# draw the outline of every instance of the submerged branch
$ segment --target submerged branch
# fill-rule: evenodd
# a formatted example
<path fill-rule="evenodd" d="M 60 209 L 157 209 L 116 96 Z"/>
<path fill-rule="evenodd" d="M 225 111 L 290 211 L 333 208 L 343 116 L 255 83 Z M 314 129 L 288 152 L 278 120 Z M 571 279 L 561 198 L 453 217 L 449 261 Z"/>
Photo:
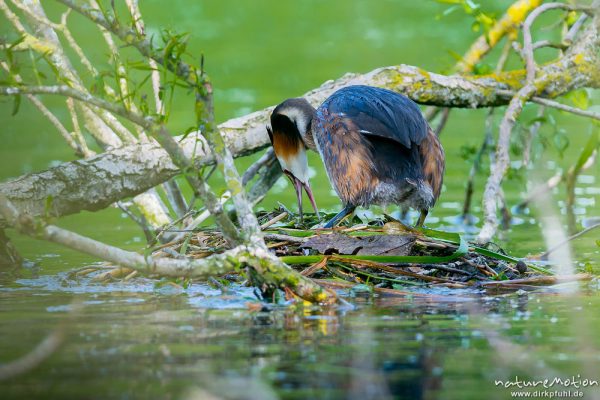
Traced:
<path fill-rule="evenodd" d="M 16 360 L 6 363 L 0 365 L 0 381 L 4 381 L 15 377 L 21 375 L 34 369 L 37 367 L 56 352 L 64 342 L 65 336 L 64 328 L 59 328 L 51 333 L 32 349 L 30 352 Z"/>

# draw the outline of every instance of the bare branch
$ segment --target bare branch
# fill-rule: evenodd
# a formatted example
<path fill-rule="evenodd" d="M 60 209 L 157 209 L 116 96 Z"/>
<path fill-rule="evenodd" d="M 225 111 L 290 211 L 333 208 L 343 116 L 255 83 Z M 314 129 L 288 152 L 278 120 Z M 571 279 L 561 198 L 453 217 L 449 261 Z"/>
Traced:
<path fill-rule="evenodd" d="M 72 134 L 81 148 L 83 157 L 90 157 L 95 155 L 96 153 L 88 148 L 87 144 L 83 135 L 80 127 L 76 109 L 75 108 L 75 104 L 72 98 L 67 98 L 66 103 L 71 117 L 73 128 Z"/>
<path fill-rule="evenodd" d="M 527 81 L 531 82 L 535 78 L 536 66 L 534 55 L 534 49 L 532 41 L 531 27 L 536 19 L 544 12 L 554 9 L 561 9 L 570 11 L 581 10 L 589 10 L 589 7 L 575 6 L 569 4 L 556 2 L 554 3 L 548 3 L 540 6 L 530 13 L 523 25 L 523 55 L 526 61 Z"/>
<path fill-rule="evenodd" d="M 524 44 L 523 48 L 527 66 L 526 83 L 512 98 L 500 125 L 499 135 L 496 153 L 496 162 L 491 165 L 490 175 L 486 184 L 483 201 L 484 223 L 477 238 L 478 243 L 488 243 L 495 233 L 498 225 L 496 214 L 498 197 L 501 190 L 501 184 L 509 165 L 509 146 L 512 129 L 518 116 L 521 112 L 525 103 L 541 91 L 551 86 L 556 76 L 543 68 L 539 69 L 539 78 L 536 79 L 536 66 L 534 61 L 530 28 L 535 19 L 543 12 L 553 8 L 572 9 L 584 9 L 583 7 L 577 7 L 566 5 L 562 3 L 548 3 L 534 10 L 526 19 L 523 30 L 524 38 Z M 571 56 L 587 49 L 591 49 L 589 56 L 598 61 L 597 47 L 600 40 L 595 23 L 587 28 L 588 41 L 582 40 L 573 46 L 558 62 L 563 62 Z M 577 60 L 573 59 L 573 65 L 577 65 Z M 584 10 L 589 12 L 589 6 Z M 567 75 L 567 71 L 562 72 Z"/>
<path fill-rule="evenodd" d="M 573 41 L 583 25 L 589 16 L 588 14 L 584 13 L 578 18 L 578 19 L 571 27 L 565 36 L 564 35 L 563 42 L 566 44 L 570 45 Z"/>
<path fill-rule="evenodd" d="M 122 198 L 140 193 L 173 177 L 178 173 L 178 168 L 169 160 L 169 156 L 154 143 L 143 143 L 107 152 L 87 161 L 76 164 L 67 163 L 45 173 L 42 186 L 41 175 L 24 176 L 12 182 L 0 184 L 0 193 L 6 194 L 19 208 L 35 215 L 44 215 L 46 200 L 51 195 L 54 199 L 52 210 L 53 215 L 64 215 L 83 210 L 97 210 L 107 206 Z M 525 75 L 522 70 L 496 74 L 492 76 L 446 76 L 428 72 L 412 66 L 402 65 L 377 69 L 366 74 L 348 74 L 338 80 L 325 83 L 320 87 L 305 94 L 305 98 L 314 105 L 318 105 L 336 90 L 352 84 L 364 84 L 389 88 L 405 94 L 417 102 L 452 107 L 488 107 L 506 104 L 509 100 L 497 90 L 518 90 Z M 538 95 L 555 97 L 577 88 L 600 86 L 600 74 L 598 70 L 594 44 L 599 40 L 595 29 L 586 29 L 579 38 L 577 42 L 561 60 L 543 66 L 542 70 L 554 79 L 545 88 L 540 88 Z M 233 155 L 242 156 L 264 148 L 269 142 L 265 129 L 272 107 L 223 123 L 219 127 Z M 188 158 L 196 154 L 195 160 L 197 167 L 215 162 L 213 156 L 204 146 L 197 146 L 205 141 L 199 133 L 192 133 L 181 143 Z M 111 177 L 115 171 L 127 171 L 125 184 L 121 185 L 122 179 L 117 176 L 112 177 L 114 183 L 100 194 L 94 191 L 96 180 L 91 177 L 90 171 L 102 171 Z M 77 186 L 72 186 L 60 180 L 52 181 L 53 177 L 62 176 L 66 171 L 82 178 L 74 180 Z M 69 196 L 64 190 L 67 186 L 73 192 Z M 33 194 L 28 189 L 36 186 L 37 193 Z M 69 201 L 62 201 L 64 195 Z"/>
<path fill-rule="evenodd" d="M 269 163 L 274 156 L 274 150 L 270 147 L 259 159 L 246 170 L 243 176 L 242 180 L 242 184 L 245 186 L 258 172 L 262 167 Z"/>
<path fill-rule="evenodd" d="M 499 132 L 495 163 L 491 164 L 490 169 L 490 175 L 486 184 L 483 199 L 484 223 L 477 238 L 478 243 L 488 243 L 494 235 L 498 225 L 496 214 L 498 200 L 501 189 L 501 184 L 509 165 L 509 150 L 511 132 L 518 116 L 521 112 L 525 103 L 533 94 L 536 90 L 535 84 L 527 84 L 513 97 L 501 122 Z"/>
<path fill-rule="evenodd" d="M 542 259 L 546 259 L 549 254 L 553 252 L 577 238 L 595 229 L 600 227 L 600 223 L 599 223 L 588 227 L 577 233 L 572 235 L 565 240 L 559 243 L 545 252 L 540 255 L 541 260 Z"/>
<path fill-rule="evenodd" d="M 152 127 L 155 121 L 150 117 L 146 117 L 128 110 L 121 106 L 105 100 L 95 97 L 88 93 L 83 92 L 65 85 L 59 85 L 55 86 L 26 86 L 14 87 L 0 86 L 0 95 L 40 94 L 60 95 L 73 98 L 94 106 L 104 109 L 110 112 L 121 116 L 130 120 L 130 121 L 146 128 Z"/>
<path fill-rule="evenodd" d="M 154 59 L 148 57 L 148 63 L 152 70 L 151 75 L 152 85 L 154 96 L 156 111 L 159 115 L 165 112 L 163 103 L 160 97 L 160 75 L 158 65 Z M 127 6 L 134 21 L 134 26 L 138 35 L 142 38 L 146 36 L 144 24 L 138 4 L 138 0 L 125 0 Z"/>
<path fill-rule="evenodd" d="M 534 139 L 537 135 L 542 123 L 540 119 L 544 116 L 545 111 L 545 107 L 542 106 L 538 108 L 537 118 L 539 119 L 531 125 L 529 129 L 529 134 L 526 139 L 525 144 L 523 150 L 523 166 L 527 167 L 530 163 L 531 157 L 531 150 L 532 144 Z"/>
<path fill-rule="evenodd" d="M 457 71 L 464 73 L 471 72 L 473 68 L 481 59 L 485 55 L 496 46 L 501 39 L 508 34 L 512 34 L 525 19 L 529 12 L 539 6 L 543 0 L 518 0 L 509 7 L 506 12 L 494 25 L 490 30 L 476 40 L 464 56 L 457 66 Z"/>
<path fill-rule="evenodd" d="M 69 8 L 89 19 L 96 24 L 111 32 L 121 39 L 124 43 L 135 48 L 144 56 L 152 59 L 165 67 L 188 83 L 191 87 L 196 89 L 201 101 L 204 103 L 205 117 L 210 117 L 210 110 L 212 106 L 210 91 L 206 89 L 210 84 L 207 75 L 198 71 L 192 66 L 179 59 L 175 62 L 164 59 L 163 55 L 156 51 L 150 42 L 146 37 L 142 36 L 135 30 L 122 25 L 110 16 L 104 16 L 99 9 L 95 9 L 87 5 L 81 5 L 72 0 L 57 0 Z"/>
<path fill-rule="evenodd" d="M 183 258 L 179 259 L 147 256 L 117 248 L 52 225 L 39 225 L 39 222 L 20 214 L 5 196 L 0 194 L 0 212 L 8 222 L 23 233 L 68 247 L 81 252 L 148 274 L 155 274 L 164 276 L 206 278 L 222 275 L 234 271 L 240 271 L 242 267 L 247 266 L 254 270 L 259 283 L 279 288 L 288 287 L 303 299 L 319 303 L 333 300 L 329 294 L 316 284 L 289 267 L 263 247 L 240 245 L 230 250 L 201 259 L 193 259 Z"/>
<path fill-rule="evenodd" d="M 566 105 L 549 99 L 543 98 L 536 96 L 532 96 L 529 101 L 553 108 L 557 109 L 577 115 L 598 120 L 600 120 L 600 113 L 592 111 L 583 110 L 578 108 Z M 509 96 L 514 96 L 514 92 L 502 90 L 498 90 L 498 94 Z"/>

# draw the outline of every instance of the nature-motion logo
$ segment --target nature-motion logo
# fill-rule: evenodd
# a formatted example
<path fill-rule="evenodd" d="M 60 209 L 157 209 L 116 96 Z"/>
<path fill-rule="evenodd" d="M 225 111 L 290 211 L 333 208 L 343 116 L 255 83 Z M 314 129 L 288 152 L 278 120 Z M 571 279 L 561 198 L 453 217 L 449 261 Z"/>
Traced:
<path fill-rule="evenodd" d="M 579 374 L 576 376 L 572 376 L 569 378 L 562 378 L 558 377 L 535 380 L 520 379 L 516 374 L 514 379 L 505 381 L 501 380 L 494 380 L 495 386 L 500 386 L 506 388 L 515 388 L 542 387 L 546 389 L 552 388 L 556 386 L 559 386 L 567 388 L 569 387 L 577 389 L 582 388 L 598 386 L 599 384 L 598 380 L 583 378 Z"/>

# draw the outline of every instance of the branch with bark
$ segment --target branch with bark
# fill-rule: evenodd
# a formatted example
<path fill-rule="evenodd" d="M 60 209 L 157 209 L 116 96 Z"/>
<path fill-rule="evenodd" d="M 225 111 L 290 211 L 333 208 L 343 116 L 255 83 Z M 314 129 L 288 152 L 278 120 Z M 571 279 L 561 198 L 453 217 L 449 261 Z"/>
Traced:
<path fill-rule="evenodd" d="M 0 185 L 0 192 L 7 196 L 16 207 L 32 215 L 43 215 L 46 211 L 47 198 L 53 198 L 51 213 L 56 216 L 68 215 L 83 210 L 97 210 L 108 206 L 118 200 L 147 190 L 177 175 L 180 171 L 169 159 L 168 154 L 155 143 L 141 143 L 108 151 L 88 159 L 60 165 L 40 174 L 30 174 Z M 363 84 L 389 88 L 405 94 L 419 103 L 447 107 L 476 108 L 501 106 L 509 102 L 508 93 L 513 93 L 522 88 L 526 74 L 524 69 L 482 76 L 442 75 L 426 71 L 414 66 L 401 65 L 381 68 L 365 74 L 348 74 L 334 81 L 330 81 L 304 95 L 311 104 L 317 105 L 339 88 L 354 84 Z M 534 92 L 537 98 L 548 99 L 555 98 L 582 87 L 600 88 L 599 57 L 595 49 L 599 40 L 598 31 L 591 25 L 578 42 L 565 57 L 542 67 L 540 74 L 551 77 L 548 84 Z M 218 126 L 231 153 L 237 157 L 247 155 L 262 149 L 270 143 L 265 129 L 272 107 L 241 117 L 230 120 Z M 197 132 L 179 140 L 185 154 L 190 157 L 195 153 L 194 161 L 198 167 L 211 164 L 215 161 L 202 135 Z M 98 193 L 96 186 L 98 182 L 111 177 L 118 183 Z M 72 176 L 73 184 L 60 178 L 64 176 Z M 2 93 L 10 92 L 11 88 L 2 88 Z M 96 170 L 100 174 L 94 178 Z"/>
<path fill-rule="evenodd" d="M 289 288 L 297 295 L 305 300 L 320 303 L 330 301 L 336 297 L 325 290 L 311 280 L 301 275 L 286 265 L 264 248 L 250 243 L 237 246 L 222 253 L 196 260 L 154 257 L 120 249 L 86 237 L 56 226 L 45 224 L 41 219 L 34 219 L 27 215 L 20 214 L 5 196 L 0 195 L 0 213 L 13 227 L 17 228 L 20 232 L 38 239 L 46 240 L 114 263 L 147 274 L 176 277 L 205 278 L 222 275 L 248 267 L 254 270 L 263 285 L 269 285 L 276 288 Z"/>
<path fill-rule="evenodd" d="M 549 3 L 536 8 L 526 19 L 523 26 L 523 38 L 524 42 L 523 51 L 526 67 L 526 79 L 524 85 L 512 98 L 500 124 L 495 162 L 490 165 L 490 175 L 486 184 L 483 200 L 484 223 L 477 238 L 478 242 L 484 244 L 489 242 L 495 234 L 498 226 L 498 219 L 496 214 L 498 206 L 498 200 L 502 191 L 501 185 L 508 168 L 510 160 L 509 151 L 511 134 L 517 119 L 523 109 L 525 103 L 542 91 L 547 91 L 557 76 L 544 68 L 538 68 L 535 61 L 531 28 L 535 20 L 543 13 L 549 10 L 560 9 L 569 11 L 578 10 L 591 13 L 600 6 L 600 1 L 595 1 L 592 7 L 578 7 L 562 3 Z M 598 29 L 599 13 L 583 34 L 582 39 L 568 49 L 558 62 L 564 62 L 571 57 L 569 64 L 572 68 L 576 66 L 580 58 L 587 53 L 595 60 L 596 66 L 600 65 L 598 49 L 600 45 L 600 33 Z M 568 77 L 567 71 L 562 71 L 562 77 Z M 598 74 L 600 70 L 596 67 L 593 74 Z"/>
<path fill-rule="evenodd" d="M 47 16 L 41 3 L 16 0 L 11 1 L 24 14 L 22 19 L 9 8 L 5 1 L 0 0 L 0 8 L 20 36 L 18 46 L 36 53 L 49 64 L 59 80 L 82 92 L 90 93 L 85 87 L 79 73 L 69 59 L 58 34 L 62 34 L 68 47 L 73 49 L 91 76 L 97 76 L 98 73 L 75 40 L 67 25 L 68 11 L 63 13 L 60 24 L 51 22 Z M 125 143 L 136 143 L 136 138 L 115 116 L 105 110 L 80 102 L 66 101 L 74 127 L 71 139 L 57 117 L 47 109 L 39 98 L 32 95 L 26 96 L 58 129 L 77 155 L 89 156 L 93 154 L 79 130 L 78 113 L 83 119 L 84 125 L 95 141 L 104 149 L 121 146 Z M 147 192 L 134 197 L 132 204 L 140 213 L 145 224 L 155 229 L 169 222 L 166 206 L 153 188 Z M 13 66 L 3 62 L 2 66 L 16 83 L 23 84 L 22 78 L 13 71 Z M 101 89 L 114 98 L 117 92 L 107 84 Z M 117 52 L 111 50 L 116 63 L 120 62 Z M 144 132 L 139 132 L 139 140 L 145 140 Z M 36 73 L 36 79 L 40 81 L 40 76 Z"/>
<path fill-rule="evenodd" d="M 47 60 L 61 77 L 56 84 L 29 84 L 14 72 L 12 64 L 3 62 L 2 67 L 13 80 L 0 88 L 0 96 L 26 96 L 43 112 L 45 108 L 39 96 L 65 96 L 74 129 L 72 133 L 57 119 L 45 113 L 71 147 L 86 158 L 57 166 L 40 173 L 29 174 L 0 185 L 0 227 L 13 226 L 26 234 L 66 246 L 142 272 L 171 276 L 208 277 L 249 267 L 251 277 L 258 286 L 289 288 L 305 299 L 322 302 L 328 298 L 327 292 L 289 268 L 267 250 L 252 207 L 282 174 L 270 151 L 266 153 L 242 178 L 235 167 L 234 158 L 253 153 L 269 144 L 266 128 L 272 107 L 215 126 L 212 108 L 212 86 L 202 67 L 195 67 L 171 51 L 173 47 L 185 46 L 175 38 L 162 49 L 155 47 L 146 36 L 136 0 L 125 0 L 133 23 L 123 24 L 110 8 L 104 8 L 93 0 L 88 5 L 68 0 L 57 0 L 100 27 L 118 72 L 115 87 L 104 84 L 102 97 L 86 89 L 65 54 L 57 34 L 61 33 L 92 75 L 97 73 L 68 30 L 66 11 L 59 24 L 49 21 L 40 4 L 13 0 L 29 24 L 25 23 L 1 0 L 0 8 L 24 39 L 17 45 L 48 56 Z M 349 74 L 306 93 L 304 97 L 315 107 L 341 87 L 358 84 L 385 87 L 404 94 L 420 104 L 445 108 L 437 131 L 443 130 L 450 108 L 474 108 L 508 106 L 500 127 L 498 144 L 484 195 L 485 223 L 478 239 L 486 242 L 494 235 L 497 225 L 496 200 L 502 197 L 502 182 L 509 164 L 508 145 L 515 122 L 526 102 L 531 101 L 598 120 L 597 113 L 568 106 L 553 100 L 576 89 L 600 87 L 599 18 L 590 7 L 577 7 L 561 3 L 551 3 L 541 6 L 541 0 L 517 0 L 494 26 L 472 45 L 453 75 L 436 74 L 413 66 L 402 65 L 380 68 L 364 74 Z M 211 214 L 232 249 L 200 260 L 153 258 L 107 245 L 48 224 L 45 217 L 58 217 L 86 210 L 94 211 L 133 196 L 137 206 L 153 217 L 153 227 L 162 226 L 161 237 L 183 220 L 186 228 L 194 227 Z M 166 127 L 167 107 L 159 94 L 161 87 L 159 70 L 175 77 L 195 93 L 198 131 L 174 138 Z M 533 56 L 535 50 L 553 44 L 532 41 L 531 27 L 537 16 L 547 10 L 559 8 L 584 12 L 557 47 L 564 51 L 555 61 L 537 67 Z M 156 111 L 152 113 L 134 102 L 114 38 L 137 50 L 150 66 Z M 523 23 L 524 45 L 519 52 L 525 60 L 525 69 L 476 76 L 466 75 L 503 37 L 508 36 L 500 64 L 504 64 L 520 23 Z M 182 173 L 206 209 L 194 218 L 176 184 L 168 180 Z M 227 193 L 220 197 L 212 192 L 202 168 L 212 164 L 222 172 Z M 79 131 L 79 116 L 105 151 L 96 155 L 89 150 Z M 165 182 L 164 189 L 178 219 L 151 211 L 165 206 L 153 188 Z M 223 202 L 232 197 L 240 229 L 223 210 Z M 252 176 L 258 173 L 259 177 L 248 193 L 244 188 Z M 125 128 L 125 120 L 133 124 L 133 129 Z"/>

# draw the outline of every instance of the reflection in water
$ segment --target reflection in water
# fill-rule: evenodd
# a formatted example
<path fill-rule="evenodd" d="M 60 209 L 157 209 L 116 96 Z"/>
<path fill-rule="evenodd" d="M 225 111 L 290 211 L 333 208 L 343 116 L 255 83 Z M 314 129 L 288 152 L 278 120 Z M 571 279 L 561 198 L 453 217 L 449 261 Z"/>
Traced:
<path fill-rule="evenodd" d="M 585 351 L 570 328 L 574 318 L 588 315 L 589 328 L 600 329 L 600 319 L 595 311 L 600 304 L 596 289 L 569 300 L 551 293 L 529 293 L 492 296 L 474 292 L 463 292 L 459 302 L 445 292 L 434 293 L 435 302 L 426 297 L 402 298 L 352 298 L 355 308 L 322 308 L 299 305 L 257 312 L 248 311 L 243 302 L 254 301 L 248 288 L 232 287 L 233 297 L 204 285 L 193 285 L 188 290 L 166 291 L 143 279 L 133 282 L 104 285 L 81 281 L 76 285 L 63 279 L 43 277 L 0 290 L 0 305 L 11 304 L 10 310 L 3 306 L 4 323 L 0 327 L 0 352 L 2 361 L 12 360 L 25 353 L 64 319 L 74 298 L 86 306 L 70 325 L 65 346 L 36 370 L 3 384 L 3 398 L 48 397 L 150 398 L 161 397 L 197 399 L 212 395 L 216 398 L 438 398 L 476 398 L 481 391 L 494 391 L 498 398 L 506 398 L 507 390 L 493 387 L 494 379 L 511 379 L 514 375 L 539 377 L 578 373 L 584 376 L 584 361 L 592 355 L 598 359 L 599 338 L 588 339 Z M 15 332 L 23 332 L 16 342 Z M 438 301 L 444 295 L 449 301 Z"/>

